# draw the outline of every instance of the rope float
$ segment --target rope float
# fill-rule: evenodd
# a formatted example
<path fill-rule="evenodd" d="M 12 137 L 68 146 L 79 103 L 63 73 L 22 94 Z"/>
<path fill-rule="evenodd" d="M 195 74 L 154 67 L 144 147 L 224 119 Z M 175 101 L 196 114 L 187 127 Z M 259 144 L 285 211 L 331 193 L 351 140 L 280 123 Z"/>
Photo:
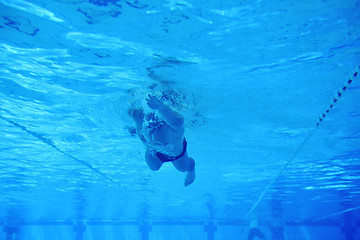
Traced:
<path fill-rule="evenodd" d="M 358 70 L 355 71 L 352 77 L 354 78 L 352 79 L 350 77 L 349 79 L 343 86 L 341 89 L 339 89 L 337 94 L 332 101 L 332 102 L 327 110 L 323 113 L 322 114 L 319 118 L 318 123 L 317 121 L 317 126 L 321 125 L 320 124 L 320 122 L 322 122 L 330 111 L 334 106 L 334 105 L 339 99 L 343 94 L 349 87 L 353 81 L 353 80 L 354 79 L 358 76 L 358 72 L 360 68 L 360 66 L 359 65 Z"/>
<path fill-rule="evenodd" d="M 325 112 L 322 113 L 318 120 L 316 124 L 303 141 L 296 149 L 289 159 L 287 160 L 278 173 L 271 181 L 262 192 L 255 203 L 250 209 L 247 214 L 246 214 L 244 219 L 247 219 L 250 215 L 256 208 L 262 200 L 265 195 L 272 186 L 281 175 L 289 164 L 293 161 L 303 147 L 308 141 L 315 132 L 322 121 L 325 119 L 327 115 L 334 106 L 338 101 L 339 99 L 352 83 L 354 79 L 358 76 L 360 68 L 360 66 L 358 66 L 358 67 L 353 74 L 347 81 L 343 86 L 341 89 L 339 89 L 336 95 L 333 99 L 331 103 Z"/>

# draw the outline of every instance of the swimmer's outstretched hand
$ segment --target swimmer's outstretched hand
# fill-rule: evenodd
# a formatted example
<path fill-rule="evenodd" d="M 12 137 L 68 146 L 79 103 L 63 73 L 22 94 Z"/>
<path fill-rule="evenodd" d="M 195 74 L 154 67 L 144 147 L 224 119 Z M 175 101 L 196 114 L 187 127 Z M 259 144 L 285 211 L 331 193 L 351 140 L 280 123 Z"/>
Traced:
<path fill-rule="evenodd" d="M 147 100 L 146 98 L 147 104 L 151 109 L 155 109 L 155 110 L 160 108 L 164 106 L 164 104 L 157 98 L 156 97 L 151 95 L 152 94 L 149 94 Z"/>

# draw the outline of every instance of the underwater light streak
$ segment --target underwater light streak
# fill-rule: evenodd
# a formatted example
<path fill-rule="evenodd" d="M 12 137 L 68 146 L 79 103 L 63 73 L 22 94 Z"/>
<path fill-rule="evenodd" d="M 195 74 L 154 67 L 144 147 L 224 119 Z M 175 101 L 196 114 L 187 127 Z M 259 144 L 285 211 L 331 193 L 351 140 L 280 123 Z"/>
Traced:
<path fill-rule="evenodd" d="M 0 2 L 7 6 L 11 7 L 36 15 L 40 17 L 46 17 L 51 20 L 57 22 L 64 22 L 64 20 L 56 17 L 55 14 L 45 9 L 31 3 L 21 0 L 0 0 Z"/>

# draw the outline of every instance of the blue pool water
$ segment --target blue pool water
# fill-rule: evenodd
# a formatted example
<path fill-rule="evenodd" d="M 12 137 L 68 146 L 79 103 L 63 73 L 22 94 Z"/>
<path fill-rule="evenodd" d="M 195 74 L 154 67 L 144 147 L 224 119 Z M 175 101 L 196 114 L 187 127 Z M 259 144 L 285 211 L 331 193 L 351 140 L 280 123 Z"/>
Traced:
<path fill-rule="evenodd" d="M 251 237 L 251 229 L 260 230 L 266 239 L 337 240 L 360 239 L 360 78 L 353 75 L 360 70 L 360 2 L 355 0 L 270 1 L 258 0 L 189 1 L 173 0 L 155 1 L 85 0 L 0 0 L 0 239 L 51 239 L 172 239 L 176 240 L 195 239 L 262 239 Z M 184 175 L 168 163 L 156 172 L 150 170 L 144 161 L 145 148 L 134 132 L 134 123 L 126 111 L 133 105 L 146 107 L 146 94 L 171 93 L 176 96 L 174 109 L 184 115 L 189 154 L 196 160 L 196 181 L 188 187 L 183 187 Z"/>

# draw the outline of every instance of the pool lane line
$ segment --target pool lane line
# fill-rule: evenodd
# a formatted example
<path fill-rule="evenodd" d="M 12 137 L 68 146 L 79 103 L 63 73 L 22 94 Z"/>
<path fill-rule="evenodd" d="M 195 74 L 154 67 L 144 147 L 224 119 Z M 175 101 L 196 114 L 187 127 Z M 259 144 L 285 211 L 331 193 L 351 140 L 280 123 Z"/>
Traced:
<path fill-rule="evenodd" d="M 360 208 L 360 207 L 355 207 L 351 208 L 341 211 L 330 214 L 317 218 L 316 218 L 313 220 L 311 221 L 315 222 L 318 221 L 332 217 L 340 215 L 345 213 L 350 212 L 357 210 L 359 210 Z"/>
<path fill-rule="evenodd" d="M 345 83 L 341 89 L 339 89 L 336 95 L 333 99 L 327 110 L 324 112 L 322 114 L 319 118 L 317 122 L 316 126 L 319 126 L 320 124 L 320 122 L 322 122 L 330 111 L 332 109 L 339 99 L 349 87 L 352 83 L 354 79 L 358 76 L 360 68 L 360 65 L 357 70 L 354 73 L 352 77 L 353 77 L 353 79 L 349 78 L 350 79 Z"/>
<path fill-rule="evenodd" d="M 345 83 L 341 89 L 339 89 L 336 95 L 332 100 L 331 103 L 325 112 L 322 113 L 317 122 L 303 141 L 296 149 L 292 155 L 285 163 L 281 168 L 277 175 L 275 176 L 262 192 L 255 203 L 250 209 L 246 215 L 245 214 L 244 220 L 248 218 L 253 211 L 255 210 L 262 200 L 265 195 L 282 174 L 286 168 L 295 158 L 303 147 L 309 140 L 311 137 L 315 132 L 320 124 L 326 117 L 331 110 L 338 101 L 340 98 L 349 87 L 352 83 L 355 78 L 359 75 L 360 65 L 358 67 L 350 78 Z"/>
<path fill-rule="evenodd" d="M 49 146 L 64 155 L 71 159 L 72 159 L 85 166 L 89 169 L 100 175 L 111 182 L 121 187 L 124 187 L 110 177 L 91 165 L 91 164 L 77 158 L 65 152 L 56 146 L 53 142 L 53 141 L 45 137 L 40 134 L 33 131 L 29 130 L 24 126 L 20 124 L 6 118 L 1 115 L 0 114 L 0 118 L 4 120 L 25 132 L 33 136 Z"/>

